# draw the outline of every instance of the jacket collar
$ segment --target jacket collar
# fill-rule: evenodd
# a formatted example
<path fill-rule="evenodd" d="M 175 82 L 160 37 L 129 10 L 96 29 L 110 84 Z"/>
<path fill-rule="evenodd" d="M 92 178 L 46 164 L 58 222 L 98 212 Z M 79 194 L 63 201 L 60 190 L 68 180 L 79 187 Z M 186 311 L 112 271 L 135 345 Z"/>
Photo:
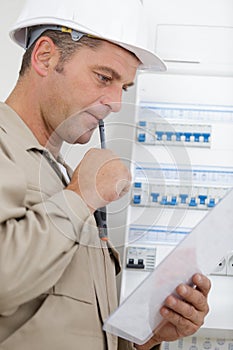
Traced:
<path fill-rule="evenodd" d="M 26 150 L 36 149 L 40 151 L 49 151 L 40 144 L 32 132 L 24 122 L 18 115 L 14 110 L 5 103 L 0 102 L 0 127 L 3 131 L 16 140 L 16 142 L 19 142 L 21 147 L 22 147 Z"/>

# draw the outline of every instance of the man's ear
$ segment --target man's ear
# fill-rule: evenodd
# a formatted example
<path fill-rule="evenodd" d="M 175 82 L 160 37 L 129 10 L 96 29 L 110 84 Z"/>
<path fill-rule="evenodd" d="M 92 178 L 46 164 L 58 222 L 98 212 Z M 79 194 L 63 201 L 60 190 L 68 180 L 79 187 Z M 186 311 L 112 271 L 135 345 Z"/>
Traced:
<path fill-rule="evenodd" d="M 58 53 L 56 50 L 55 45 L 52 40 L 48 37 L 46 36 L 42 36 L 42 37 L 38 39 L 32 52 L 31 59 L 31 64 L 35 71 L 41 76 L 47 76 L 48 73 L 50 68 L 54 63 L 54 59 L 56 62 L 58 58 Z"/>

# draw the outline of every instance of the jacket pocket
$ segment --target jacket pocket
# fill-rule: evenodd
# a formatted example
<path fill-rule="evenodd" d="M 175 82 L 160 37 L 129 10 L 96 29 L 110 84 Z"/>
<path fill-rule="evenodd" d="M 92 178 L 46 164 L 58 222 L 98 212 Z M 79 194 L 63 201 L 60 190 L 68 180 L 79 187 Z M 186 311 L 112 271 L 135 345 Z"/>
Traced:
<path fill-rule="evenodd" d="M 70 263 L 63 274 L 54 287 L 54 294 L 66 296 L 86 303 L 93 304 L 95 301 L 95 294 L 94 283 L 92 277 L 91 268 L 88 256 L 88 249 L 83 246 L 79 246 Z"/>

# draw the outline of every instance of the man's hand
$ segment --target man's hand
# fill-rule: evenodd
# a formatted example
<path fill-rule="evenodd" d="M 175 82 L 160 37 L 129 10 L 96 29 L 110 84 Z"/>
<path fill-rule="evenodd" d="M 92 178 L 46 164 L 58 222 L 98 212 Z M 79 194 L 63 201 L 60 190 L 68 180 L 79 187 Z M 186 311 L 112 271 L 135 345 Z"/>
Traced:
<path fill-rule="evenodd" d="M 89 208 L 92 213 L 98 208 L 103 207 L 109 203 L 118 199 L 124 195 L 130 188 L 131 175 L 128 169 L 124 164 L 112 151 L 105 149 L 90 149 L 86 154 L 74 172 L 70 183 L 67 187 L 67 189 L 74 191 L 82 198 Z"/>
<path fill-rule="evenodd" d="M 153 337 L 148 342 L 143 345 L 135 345 L 136 349 L 141 350 L 148 350 L 163 341 L 173 341 L 193 334 L 199 329 L 204 322 L 204 319 L 209 310 L 207 298 L 211 285 L 210 280 L 206 277 L 200 274 L 195 274 L 192 279 L 193 284 L 196 286 L 195 288 L 182 284 L 176 288 L 176 292 L 179 297 L 172 295 L 168 296 L 165 301 L 163 306 L 160 311 L 161 315 L 163 316 L 163 320 L 159 326 L 154 332 Z"/>

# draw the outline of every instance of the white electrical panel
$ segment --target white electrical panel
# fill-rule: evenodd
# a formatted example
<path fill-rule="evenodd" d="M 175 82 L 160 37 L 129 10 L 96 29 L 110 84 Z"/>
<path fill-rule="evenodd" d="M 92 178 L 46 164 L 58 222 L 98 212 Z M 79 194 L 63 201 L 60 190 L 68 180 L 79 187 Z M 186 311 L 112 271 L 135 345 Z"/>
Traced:
<path fill-rule="evenodd" d="M 133 176 L 133 182 L 129 202 L 125 234 L 125 246 L 120 297 L 120 303 L 151 273 L 150 270 L 133 268 L 127 265 L 130 250 L 154 249 L 153 261 L 156 267 L 209 211 L 213 209 L 233 185 L 233 40 L 233 23 L 232 18 L 233 4 L 232 0 L 198 0 L 188 2 L 184 0 L 143 0 L 154 34 L 154 48 L 158 55 L 164 59 L 168 66 L 168 71 L 164 73 L 141 72 L 138 76 L 136 88 L 136 109 L 133 122 L 134 138 L 132 145 L 131 171 Z M 182 349 L 199 350 L 208 349 L 219 350 L 232 349 L 233 340 L 233 239 L 232 244 L 220 261 L 216 261 L 216 267 L 210 276 L 212 287 L 209 297 L 210 311 L 198 334 L 172 343 L 163 343 L 163 349 L 172 350 Z"/>
<path fill-rule="evenodd" d="M 158 74 L 148 73 L 139 73 L 137 84 L 135 124 L 131 169 L 133 176 L 130 204 L 127 210 L 126 246 L 124 257 L 120 301 L 122 302 L 148 275 L 153 267 L 159 264 L 164 258 L 223 197 L 233 185 L 233 79 L 219 76 L 169 73 Z M 207 318 L 203 329 L 225 330 L 233 332 L 233 323 L 228 313 L 223 315 L 222 306 L 217 294 L 225 289 L 229 290 L 225 294 L 229 309 L 233 310 L 232 294 L 233 290 L 233 239 L 232 245 L 221 261 L 216 261 L 216 268 L 210 276 L 214 281 L 214 286 L 210 296 L 210 303 L 211 311 Z M 149 265 L 145 262 L 149 255 Z M 173 349 L 171 345 L 166 349 Z"/>

